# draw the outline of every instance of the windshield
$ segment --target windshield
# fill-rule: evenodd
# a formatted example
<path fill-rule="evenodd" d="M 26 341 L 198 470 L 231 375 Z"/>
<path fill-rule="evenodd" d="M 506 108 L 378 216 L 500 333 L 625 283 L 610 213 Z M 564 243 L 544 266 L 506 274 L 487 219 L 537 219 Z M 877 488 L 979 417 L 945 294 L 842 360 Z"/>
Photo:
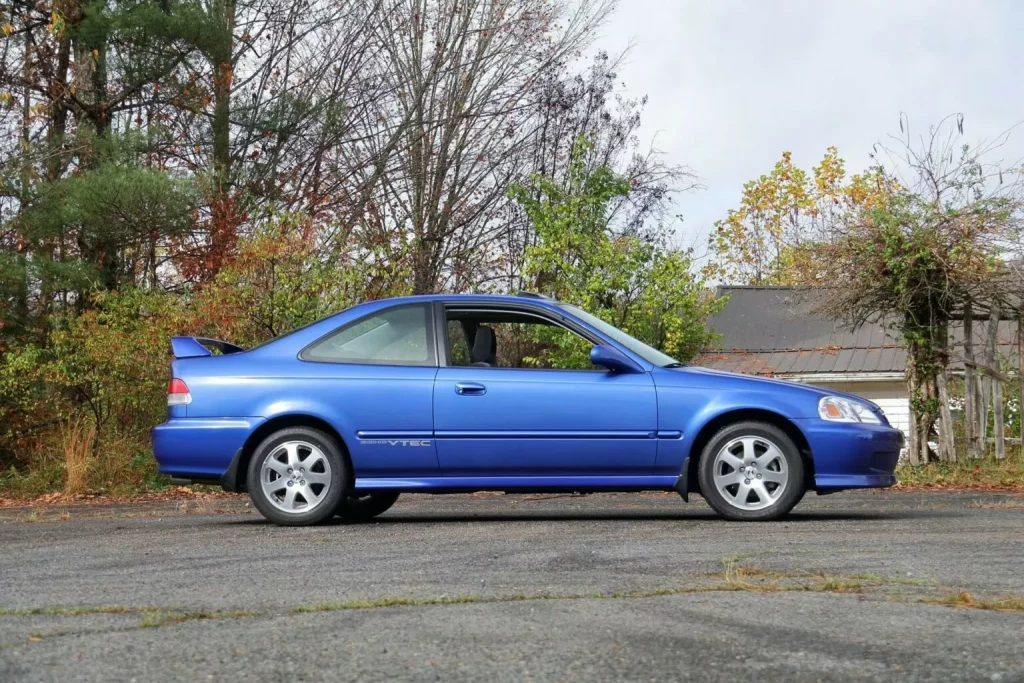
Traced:
<path fill-rule="evenodd" d="M 600 319 L 574 306 L 566 304 L 559 304 L 559 306 L 590 325 L 650 363 L 662 367 L 683 365 L 675 359 L 640 341 Z"/>

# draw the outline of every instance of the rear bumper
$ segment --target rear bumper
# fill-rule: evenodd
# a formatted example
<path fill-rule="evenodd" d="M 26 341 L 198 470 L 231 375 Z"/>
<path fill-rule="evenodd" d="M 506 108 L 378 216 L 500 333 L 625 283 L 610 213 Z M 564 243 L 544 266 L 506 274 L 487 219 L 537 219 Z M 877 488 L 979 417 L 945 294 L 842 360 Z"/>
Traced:
<path fill-rule="evenodd" d="M 173 418 L 152 429 L 153 450 L 161 473 L 177 478 L 203 482 L 219 482 L 231 465 L 236 453 L 243 447 L 249 436 L 266 419 L 259 417 L 249 418 Z"/>
<path fill-rule="evenodd" d="M 802 420 L 800 426 L 806 437 L 813 456 L 815 473 L 815 488 L 820 491 L 830 491 L 852 488 L 878 488 L 891 486 L 896 483 L 895 471 L 903 444 L 903 433 L 897 429 L 882 425 L 831 423 L 817 419 Z"/>

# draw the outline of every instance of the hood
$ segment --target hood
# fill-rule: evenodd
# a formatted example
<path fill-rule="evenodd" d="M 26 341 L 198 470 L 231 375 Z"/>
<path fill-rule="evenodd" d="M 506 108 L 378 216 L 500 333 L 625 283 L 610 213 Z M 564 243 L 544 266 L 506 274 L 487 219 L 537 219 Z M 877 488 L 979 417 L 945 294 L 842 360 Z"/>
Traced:
<path fill-rule="evenodd" d="M 706 377 L 711 380 L 727 379 L 737 383 L 750 384 L 759 386 L 772 385 L 791 391 L 801 391 L 819 398 L 826 396 L 836 396 L 850 399 L 867 405 L 877 412 L 881 409 L 871 401 L 865 398 L 844 392 L 814 386 L 791 380 L 778 379 L 713 369 L 695 366 L 684 366 L 682 367 L 669 369 L 673 372 L 683 373 L 697 377 Z"/>

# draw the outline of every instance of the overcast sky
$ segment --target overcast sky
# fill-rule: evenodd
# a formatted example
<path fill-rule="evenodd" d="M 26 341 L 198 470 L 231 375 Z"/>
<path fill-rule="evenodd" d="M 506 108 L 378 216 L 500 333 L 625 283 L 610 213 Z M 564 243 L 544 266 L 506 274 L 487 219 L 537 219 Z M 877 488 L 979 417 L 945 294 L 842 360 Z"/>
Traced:
<path fill-rule="evenodd" d="M 906 112 L 912 125 L 921 130 L 950 113 L 964 112 L 967 140 L 992 139 L 1024 118 L 1024 0 L 970 0 L 954 2 L 903 0 L 622 0 L 596 46 L 617 53 L 633 43 L 626 66 L 618 73 L 630 96 L 649 95 L 640 138 L 646 145 L 652 138 L 671 162 L 692 167 L 707 188 L 681 197 L 678 205 L 686 220 L 678 230 L 683 245 L 695 243 L 702 252 L 712 223 L 737 204 L 743 183 L 770 170 L 785 149 L 793 152 L 795 164 L 807 169 L 818 162 L 829 145 L 836 145 L 850 172 L 864 169 L 873 143 L 899 131 L 899 113 Z M 1009 162 L 1024 157 L 1024 125 L 1015 131 L 998 155 Z"/>

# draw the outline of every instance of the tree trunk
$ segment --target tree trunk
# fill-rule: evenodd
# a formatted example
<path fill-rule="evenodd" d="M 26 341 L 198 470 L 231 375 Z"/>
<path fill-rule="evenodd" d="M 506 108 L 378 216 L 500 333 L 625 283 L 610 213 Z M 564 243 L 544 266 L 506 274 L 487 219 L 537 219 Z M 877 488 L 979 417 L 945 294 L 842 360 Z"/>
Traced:
<path fill-rule="evenodd" d="M 991 306 L 986 331 L 986 344 L 983 361 L 984 373 L 980 383 L 981 393 L 981 398 L 979 402 L 980 414 L 979 433 L 981 449 L 979 456 L 983 457 L 987 454 L 988 422 L 989 409 L 992 402 L 993 390 L 993 384 L 998 381 L 991 375 L 995 369 L 996 345 L 999 316 L 997 308 Z"/>
<path fill-rule="evenodd" d="M 977 440 L 976 382 L 974 345 L 973 340 L 973 306 L 969 299 L 964 305 L 963 321 L 965 381 L 964 390 L 964 411 L 965 433 L 967 448 L 970 457 L 979 457 L 981 449 Z"/>
<path fill-rule="evenodd" d="M 929 440 L 932 429 L 936 422 L 936 413 L 929 409 L 922 412 L 918 426 L 918 431 L 921 462 L 926 463 L 935 460 L 935 455 L 931 448 Z M 938 392 L 936 379 L 933 375 L 922 379 L 921 383 L 923 390 L 922 395 L 926 404 L 930 406 L 937 400 Z"/>
<path fill-rule="evenodd" d="M 1005 430 L 1002 395 L 1002 382 L 1000 378 L 995 376 L 991 378 L 992 396 L 991 400 L 993 409 L 994 423 L 995 455 L 997 459 L 1005 459 L 1005 449 L 1004 434 Z M 998 305 L 993 305 L 989 321 L 990 327 L 988 339 L 987 362 L 991 371 L 998 371 L 998 363 L 996 351 L 998 328 L 998 324 L 1001 317 L 1001 312 Z"/>
<path fill-rule="evenodd" d="M 917 382 L 915 368 L 915 364 L 912 357 L 912 353 L 908 348 L 907 365 L 906 370 L 908 391 L 911 401 L 909 413 L 909 424 L 906 449 L 908 458 L 911 465 L 916 466 L 920 464 L 919 455 L 920 451 L 918 441 L 918 424 L 917 412 L 914 406 L 914 401 L 917 391 Z"/>
<path fill-rule="evenodd" d="M 213 143 L 214 193 L 211 210 L 210 249 L 208 264 L 208 276 L 212 278 L 219 271 L 227 256 L 234 247 L 237 234 L 237 217 L 231 190 L 232 160 L 230 146 L 230 122 L 233 69 L 235 10 L 235 0 L 223 0 L 212 5 L 212 20 L 218 27 L 221 42 L 209 54 L 214 76 L 214 109 L 211 124 Z"/>
<path fill-rule="evenodd" d="M 1002 381 L 997 380 L 993 380 L 993 403 L 994 425 L 995 449 L 995 457 L 1000 460 L 1005 459 L 1005 428 Z"/>
<path fill-rule="evenodd" d="M 940 458 L 946 461 L 954 463 L 957 459 L 954 425 L 951 412 L 948 385 L 948 375 L 950 362 L 949 335 L 949 321 L 945 319 L 937 331 L 939 336 L 938 341 L 940 363 L 936 375 L 936 391 L 939 401 L 938 410 L 940 445 Z"/>
<path fill-rule="evenodd" d="M 31 90 L 26 86 L 23 91 L 22 103 L 20 145 L 24 155 L 22 163 L 18 209 L 18 218 L 23 216 L 31 201 L 30 187 L 32 182 L 32 170 L 31 157 L 28 153 L 31 143 L 31 109 L 32 103 Z M 17 262 L 16 288 L 11 307 L 12 317 L 16 324 L 19 332 L 27 331 L 29 314 L 29 270 L 25 247 L 19 245 L 15 250 L 16 254 L 12 254 Z M 24 45 L 23 66 L 26 82 L 32 82 L 35 77 L 32 71 L 32 47 L 31 32 L 26 31 Z M 14 225 L 18 225 L 19 241 L 22 239 L 24 227 L 19 219 Z"/>
<path fill-rule="evenodd" d="M 1021 458 L 1024 459 L 1024 428 L 1021 427 L 1024 416 L 1024 309 L 1019 313 L 1018 322 L 1017 338 L 1018 352 L 1018 374 L 1020 389 L 1017 417 L 1018 423 L 1018 435 L 1021 439 Z"/>
<path fill-rule="evenodd" d="M 940 459 L 949 462 L 955 462 L 957 458 L 955 446 L 955 437 L 951 413 L 946 368 L 938 370 L 937 379 L 937 389 L 939 401 L 939 410 L 940 422 L 939 426 L 940 448 Z"/>
<path fill-rule="evenodd" d="M 936 378 L 934 373 L 921 373 L 920 347 L 915 342 L 908 345 L 907 371 L 911 405 L 910 409 L 911 425 L 908 452 L 912 465 L 926 464 L 933 459 L 929 443 L 930 431 L 936 420 L 936 413 L 931 407 L 938 399 L 938 391 Z"/>

